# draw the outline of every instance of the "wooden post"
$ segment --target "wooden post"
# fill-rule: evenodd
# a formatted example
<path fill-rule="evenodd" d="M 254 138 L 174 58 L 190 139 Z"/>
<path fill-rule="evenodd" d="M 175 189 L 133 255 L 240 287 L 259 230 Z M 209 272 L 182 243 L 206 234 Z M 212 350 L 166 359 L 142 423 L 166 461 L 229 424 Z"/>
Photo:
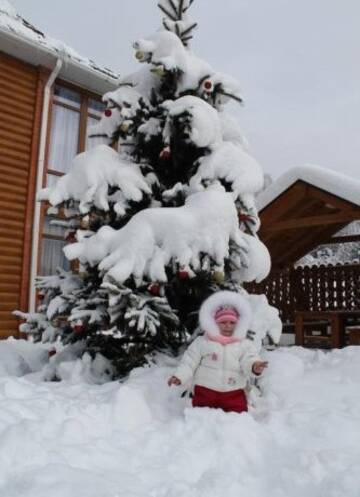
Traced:
<path fill-rule="evenodd" d="M 295 314 L 295 344 L 299 346 L 303 346 L 304 344 L 304 338 L 303 321 L 303 317 L 301 313 L 297 312 Z"/>
<path fill-rule="evenodd" d="M 331 338 L 332 348 L 340 348 L 341 339 L 340 335 L 341 330 L 340 323 L 340 317 L 339 313 L 334 313 L 331 317 Z"/>

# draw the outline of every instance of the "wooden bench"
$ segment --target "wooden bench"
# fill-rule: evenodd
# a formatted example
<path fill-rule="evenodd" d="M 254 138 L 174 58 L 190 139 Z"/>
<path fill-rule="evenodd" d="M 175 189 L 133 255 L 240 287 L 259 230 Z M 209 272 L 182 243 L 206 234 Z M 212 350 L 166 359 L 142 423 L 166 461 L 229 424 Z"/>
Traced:
<path fill-rule="evenodd" d="M 346 346 L 345 329 L 348 322 L 359 324 L 359 332 L 360 330 L 360 310 L 345 311 L 340 310 L 338 311 L 295 311 L 295 344 L 301 346 L 316 346 L 320 348 L 338 348 Z M 318 325 L 328 323 L 329 333 L 320 335 L 310 335 L 306 333 L 310 325 Z M 355 338 L 349 338 L 349 345 L 351 340 L 355 340 Z M 359 342 L 360 345 L 360 337 Z"/>
<path fill-rule="evenodd" d="M 355 328 L 351 327 L 348 330 L 348 336 L 349 336 L 348 340 L 348 344 L 351 345 L 360 345 L 360 327 Z"/>

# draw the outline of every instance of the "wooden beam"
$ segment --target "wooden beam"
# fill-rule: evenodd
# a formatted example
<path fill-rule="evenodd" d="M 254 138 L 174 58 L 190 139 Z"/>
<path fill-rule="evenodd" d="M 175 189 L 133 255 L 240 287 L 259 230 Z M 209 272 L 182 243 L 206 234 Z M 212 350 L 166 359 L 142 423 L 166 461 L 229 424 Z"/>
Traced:
<path fill-rule="evenodd" d="M 301 203 L 294 206 L 287 210 L 284 216 L 279 218 L 279 221 L 284 221 L 288 219 L 298 218 L 302 218 L 310 215 L 314 212 L 321 212 L 320 207 L 322 207 L 321 204 L 319 208 L 319 200 L 308 198 L 308 200 L 304 196 L 301 200 Z M 271 242 L 279 239 L 277 231 L 270 231 L 266 228 L 271 225 L 274 221 L 274 219 L 267 219 L 260 227 L 259 236 L 264 243 Z M 288 237 L 292 238 L 293 235 L 289 229 L 287 232 Z M 282 244 L 285 245 L 283 240 Z"/>
<path fill-rule="evenodd" d="M 321 200 L 324 204 L 328 204 L 333 207 L 338 209 L 345 210 L 356 207 L 356 205 L 335 195 L 331 193 L 314 186 L 307 184 L 307 194 L 313 198 Z"/>
<path fill-rule="evenodd" d="M 319 246 L 323 244 L 323 240 L 329 239 L 333 234 L 341 229 L 344 225 L 338 225 L 334 227 L 333 225 L 325 225 L 324 227 L 316 230 L 309 230 L 306 237 L 305 233 L 293 242 L 291 246 L 284 247 L 283 251 L 273 257 L 271 253 L 273 264 L 282 269 L 292 264 Z"/>
<path fill-rule="evenodd" d="M 345 243 L 356 242 L 360 242 L 360 234 L 356 235 L 350 235 L 333 237 L 323 241 L 322 244 L 326 245 L 331 244 Z"/>
<path fill-rule="evenodd" d="M 276 198 L 268 205 L 263 208 L 259 213 L 260 217 L 262 223 L 267 224 L 273 220 L 279 218 L 287 212 L 291 208 L 295 206 L 301 202 L 304 198 L 306 193 L 306 188 L 304 182 L 298 181 L 294 184 L 284 192 L 282 192 L 280 196 Z"/>
<path fill-rule="evenodd" d="M 286 230 L 297 229 L 303 227 L 319 226 L 342 223 L 349 223 L 352 221 L 360 219 L 360 210 L 351 210 L 330 214 L 315 216 L 311 216 L 288 220 L 275 222 L 264 227 L 264 232 L 271 231 L 281 231 Z"/>

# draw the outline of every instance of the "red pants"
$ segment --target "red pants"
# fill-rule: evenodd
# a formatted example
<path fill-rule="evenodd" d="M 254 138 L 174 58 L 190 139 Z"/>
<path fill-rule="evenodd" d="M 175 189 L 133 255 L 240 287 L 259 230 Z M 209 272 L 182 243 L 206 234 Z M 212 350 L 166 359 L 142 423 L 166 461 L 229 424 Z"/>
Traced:
<path fill-rule="evenodd" d="M 248 410 L 246 396 L 244 390 L 240 389 L 226 392 L 220 392 L 201 386 L 195 385 L 192 403 L 193 407 L 203 407 L 220 408 L 226 412 L 236 412 L 240 413 Z"/>

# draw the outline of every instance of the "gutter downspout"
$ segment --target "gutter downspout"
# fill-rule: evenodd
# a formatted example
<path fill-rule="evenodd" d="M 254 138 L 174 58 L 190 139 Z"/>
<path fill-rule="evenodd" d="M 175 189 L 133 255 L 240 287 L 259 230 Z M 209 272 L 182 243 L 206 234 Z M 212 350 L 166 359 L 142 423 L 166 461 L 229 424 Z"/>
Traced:
<path fill-rule="evenodd" d="M 29 304 L 29 312 L 35 312 L 36 302 L 36 297 L 35 278 L 37 274 L 38 260 L 39 236 L 41 207 L 41 203 L 37 199 L 37 194 L 42 187 L 45 164 L 45 159 L 46 143 L 49 114 L 50 90 L 63 65 L 63 60 L 59 57 L 56 62 L 56 64 L 49 77 L 46 83 L 44 90 L 41 125 L 37 174 L 35 200 L 33 225 L 32 234 L 31 264 L 30 273 Z"/>

